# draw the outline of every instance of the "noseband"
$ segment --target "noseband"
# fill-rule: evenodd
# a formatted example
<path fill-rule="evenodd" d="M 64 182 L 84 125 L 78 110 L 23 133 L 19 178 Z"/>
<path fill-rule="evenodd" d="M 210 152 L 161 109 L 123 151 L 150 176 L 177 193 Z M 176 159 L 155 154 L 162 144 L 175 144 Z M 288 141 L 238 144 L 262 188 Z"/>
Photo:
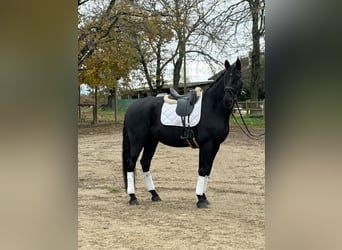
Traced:
<path fill-rule="evenodd" d="M 233 87 L 227 86 L 228 87 L 224 87 L 224 92 L 227 93 L 227 92 L 232 93 L 230 94 L 234 97 L 233 98 L 234 103 L 237 99 L 237 94 L 234 88 Z"/>

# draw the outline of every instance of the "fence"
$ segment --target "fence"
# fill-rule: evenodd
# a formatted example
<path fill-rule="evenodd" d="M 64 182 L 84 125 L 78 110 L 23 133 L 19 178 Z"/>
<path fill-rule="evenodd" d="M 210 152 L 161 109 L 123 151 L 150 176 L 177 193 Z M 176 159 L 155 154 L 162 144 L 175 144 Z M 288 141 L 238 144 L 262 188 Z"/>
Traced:
<path fill-rule="evenodd" d="M 241 114 L 246 117 L 256 117 L 264 119 L 265 115 L 265 100 L 254 102 L 247 100 L 248 101 L 238 102 L 238 104 Z M 78 108 L 78 124 L 92 124 L 96 123 L 94 117 L 94 105 L 91 104 L 87 105 L 82 104 Z M 97 119 L 97 123 L 115 123 L 115 116 L 114 109 L 99 107 L 97 114 L 98 115 Z M 134 103 L 137 99 L 118 99 L 118 105 L 117 122 L 122 123 L 124 119 L 124 115 L 127 108 L 130 104 Z M 234 106 L 233 111 L 235 114 L 239 114 L 238 108 Z"/>
<path fill-rule="evenodd" d="M 238 103 L 238 104 L 240 111 L 243 116 L 250 117 L 259 117 L 264 119 L 265 109 L 265 100 L 255 101 L 245 100 L 247 101 L 239 102 Z M 239 114 L 238 108 L 234 106 L 233 111 L 234 113 Z"/>
<path fill-rule="evenodd" d="M 118 99 L 118 110 L 116 118 L 115 115 L 114 109 L 101 107 L 98 108 L 97 116 L 97 123 L 111 123 L 115 122 L 116 119 L 118 123 L 122 122 L 124 118 L 124 114 L 129 105 L 133 103 L 139 99 Z M 96 123 L 95 119 L 94 118 L 94 105 L 92 104 L 82 104 L 78 106 L 78 123 L 81 124 L 92 124 Z"/>

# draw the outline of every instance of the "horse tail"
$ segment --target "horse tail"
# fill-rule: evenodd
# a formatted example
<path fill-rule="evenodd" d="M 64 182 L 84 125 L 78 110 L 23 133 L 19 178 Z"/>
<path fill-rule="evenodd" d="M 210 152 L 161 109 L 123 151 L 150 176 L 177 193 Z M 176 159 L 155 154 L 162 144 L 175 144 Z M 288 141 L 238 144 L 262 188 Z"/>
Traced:
<path fill-rule="evenodd" d="M 128 134 L 126 129 L 124 125 L 123 130 L 123 135 L 122 152 L 122 164 L 123 176 L 125 187 L 126 191 L 127 189 L 127 174 L 129 157 L 130 147 L 130 142 Z"/>

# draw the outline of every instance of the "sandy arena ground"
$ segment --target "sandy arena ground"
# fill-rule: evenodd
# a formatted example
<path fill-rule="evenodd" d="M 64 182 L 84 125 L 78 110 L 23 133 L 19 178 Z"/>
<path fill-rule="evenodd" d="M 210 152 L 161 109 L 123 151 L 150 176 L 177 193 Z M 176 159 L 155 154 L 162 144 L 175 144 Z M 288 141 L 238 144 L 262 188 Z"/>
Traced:
<path fill-rule="evenodd" d="M 207 209 L 200 209 L 196 207 L 197 198 L 195 194 L 198 166 L 198 150 L 187 148 L 174 148 L 159 144 L 152 162 L 151 171 L 156 188 L 163 202 L 152 203 L 144 182 L 140 164 L 137 164 L 136 189 L 136 194 L 140 202 L 140 206 L 128 206 L 129 198 L 123 187 L 121 156 L 122 148 L 122 126 L 107 125 L 97 127 L 79 128 L 78 157 L 78 205 L 78 222 L 79 250 L 112 249 L 265 249 L 265 220 L 264 140 L 251 140 L 237 127 L 232 127 L 229 136 L 221 146 L 214 163 L 206 194 L 211 206 Z M 254 133 L 262 133 L 264 129 L 254 129 Z"/>

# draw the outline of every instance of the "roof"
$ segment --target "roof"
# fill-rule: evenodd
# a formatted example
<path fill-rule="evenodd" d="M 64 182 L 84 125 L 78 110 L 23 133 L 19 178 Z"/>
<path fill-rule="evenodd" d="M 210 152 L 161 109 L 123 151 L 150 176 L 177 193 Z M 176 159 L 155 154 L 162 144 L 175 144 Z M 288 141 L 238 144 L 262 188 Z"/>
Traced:
<path fill-rule="evenodd" d="M 226 69 L 222 70 L 215 74 L 209 78 L 207 79 L 210 80 L 215 81 L 222 75 L 225 70 Z"/>

